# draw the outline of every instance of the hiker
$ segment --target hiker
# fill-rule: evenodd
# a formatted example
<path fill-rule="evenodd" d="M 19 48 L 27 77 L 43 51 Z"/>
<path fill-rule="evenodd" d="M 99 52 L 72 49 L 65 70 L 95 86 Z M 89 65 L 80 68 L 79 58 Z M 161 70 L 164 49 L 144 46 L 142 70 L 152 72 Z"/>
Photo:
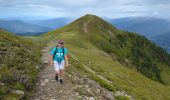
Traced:
<path fill-rule="evenodd" d="M 55 77 L 56 81 L 60 80 L 59 81 L 62 85 L 63 83 L 64 69 L 65 66 L 68 67 L 68 58 L 67 57 L 68 51 L 65 47 L 64 49 L 64 42 L 60 40 L 59 42 L 58 40 L 58 45 L 56 47 L 52 48 L 52 50 L 50 52 L 51 56 L 52 55 L 50 60 L 51 66 L 54 62 L 54 66 L 56 73 Z"/>

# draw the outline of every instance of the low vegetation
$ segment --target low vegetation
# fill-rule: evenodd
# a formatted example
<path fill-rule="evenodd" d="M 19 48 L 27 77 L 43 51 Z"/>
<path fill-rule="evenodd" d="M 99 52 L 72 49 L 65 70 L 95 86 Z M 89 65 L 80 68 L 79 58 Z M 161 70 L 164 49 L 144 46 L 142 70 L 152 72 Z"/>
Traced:
<path fill-rule="evenodd" d="M 37 78 L 38 70 L 38 69 L 41 65 L 41 61 L 40 59 L 41 55 L 40 50 L 41 50 L 40 46 L 41 47 L 38 43 L 30 41 L 31 40 L 24 37 L 22 37 L 16 36 L 1 29 L 0 32 L 0 98 L 4 100 L 16 100 L 22 97 L 26 98 L 25 94 L 26 95 L 28 96 L 30 92 L 33 88 Z M 15 91 L 18 90 L 22 91 L 22 95 L 20 94 L 15 93 Z"/>
<path fill-rule="evenodd" d="M 69 49 L 69 53 L 71 56 L 70 60 L 71 66 L 67 69 L 67 73 L 73 74 L 74 73 L 78 73 L 89 78 L 94 80 L 101 85 L 101 86 L 114 93 L 118 91 L 122 92 L 126 92 L 131 98 L 138 100 L 170 100 L 170 61 L 170 56 L 161 48 L 157 46 L 145 38 L 134 33 L 127 32 L 118 30 L 110 24 L 99 18 L 95 16 L 87 15 L 72 23 L 57 30 L 55 30 L 41 36 L 28 38 L 24 37 L 18 37 L 11 34 L 0 29 L 0 54 L 2 55 L 0 58 L 0 98 L 9 99 L 13 98 L 17 99 L 19 98 L 18 94 L 14 94 L 11 90 L 21 90 L 28 94 L 32 89 L 36 80 L 39 65 L 41 65 L 40 59 L 41 55 L 40 51 L 43 44 L 54 46 L 56 44 L 51 44 L 50 41 L 60 39 L 65 41 L 65 47 Z M 125 96 L 115 96 L 115 99 L 120 100 L 125 100 L 130 98 Z"/>
<path fill-rule="evenodd" d="M 107 29 L 113 29 L 109 33 L 104 31 L 103 34 L 99 28 L 94 28 L 99 25 L 104 22 L 97 23 L 95 19 L 91 23 L 96 23 L 92 25 L 96 26 L 93 28 L 91 24 L 89 24 L 88 33 L 84 32 L 83 23 L 86 23 L 89 16 L 86 16 L 58 30 L 55 30 L 44 35 L 43 37 L 50 40 L 60 39 L 64 40 L 67 48 L 69 48 L 70 54 L 72 58 L 70 60 L 72 65 L 73 66 L 69 68 L 68 73 L 79 73 L 92 79 L 99 83 L 103 87 L 113 92 L 120 91 L 125 91 L 134 98 L 138 100 L 151 100 L 170 99 L 170 89 L 169 85 L 165 85 L 161 84 L 164 82 L 168 84 L 169 80 L 169 62 L 166 60 L 170 58 L 169 57 L 162 48 L 158 47 L 143 37 L 135 34 L 126 32 L 119 30 L 113 30 L 114 27 L 105 25 L 107 24 L 101 24 Z M 119 100 L 127 98 L 128 97 L 116 96 L 115 98 Z M 96 17 L 91 16 L 92 18 L 96 18 Z M 94 30 L 90 31 L 91 27 L 92 29 Z M 164 57 L 161 59 L 158 57 Z"/>

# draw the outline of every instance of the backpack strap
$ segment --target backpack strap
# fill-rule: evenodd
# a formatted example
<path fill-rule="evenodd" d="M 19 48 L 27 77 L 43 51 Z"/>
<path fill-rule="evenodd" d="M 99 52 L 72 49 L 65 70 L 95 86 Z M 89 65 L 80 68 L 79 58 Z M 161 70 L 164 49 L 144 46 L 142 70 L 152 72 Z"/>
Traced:
<path fill-rule="evenodd" d="M 58 46 L 56 46 L 56 49 L 53 56 L 53 61 L 55 57 L 55 56 L 58 51 Z"/>
<path fill-rule="evenodd" d="M 63 58 L 65 54 L 64 46 L 62 46 Z"/>

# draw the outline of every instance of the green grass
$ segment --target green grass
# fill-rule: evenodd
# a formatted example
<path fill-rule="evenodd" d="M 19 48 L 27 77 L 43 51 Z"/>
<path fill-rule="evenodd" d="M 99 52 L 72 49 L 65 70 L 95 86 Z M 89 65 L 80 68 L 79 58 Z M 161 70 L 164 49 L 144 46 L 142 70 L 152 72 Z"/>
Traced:
<path fill-rule="evenodd" d="M 47 34 L 43 35 L 47 38 L 50 37 L 51 39 L 54 37 L 58 37 L 54 35 L 60 34 L 59 36 L 63 34 L 69 34 L 65 40 L 73 43 L 75 47 L 79 47 L 90 48 L 87 46 L 83 45 L 83 42 L 79 41 L 79 38 L 87 40 L 87 42 L 91 43 L 92 45 L 105 52 L 111 55 L 114 60 L 119 62 L 123 65 L 129 68 L 136 70 L 141 73 L 145 76 L 155 81 L 157 81 L 163 84 L 170 84 L 170 79 L 169 81 L 170 73 L 165 70 L 170 70 L 170 55 L 166 53 L 166 51 L 161 48 L 157 46 L 153 43 L 145 38 L 145 37 L 138 35 L 134 33 L 122 31 L 117 29 L 110 24 L 106 22 L 100 18 L 96 16 L 87 15 L 82 17 L 70 24 L 64 27 L 57 30 L 52 31 Z M 88 30 L 86 33 L 84 29 L 86 25 L 86 30 Z M 73 39 L 68 37 L 73 37 L 74 35 L 74 40 L 71 40 Z"/>
<path fill-rule="evenodd" d="M 40 50 L 41 50 L 43 46 L 50 46 L 49 50 L 54 46 L 58 45 L 53 41 L 61 39 L 65 41 L 65 47 L 68 48 L 71 57 L 70 61 L 71 65 L 67 72 L 71 74 L 76 73 L 86 76 L 94 80 L 98 83 L 103 87 L 113 92 L 118 91 L 125 91 L 129 95 L 130 95 L 137 100 L 170 100 L 170 86 L 168 85 L 170 82 L 170 70 L 169 55 L 162 49 L 146 39 L 133 33 L 125 32 L 117 29 L 103 20 L 97 17 L 86 15 L 88 16 L 83 17 L 68 25 L 57 30 L 55 30 L 41 36 L 35 37 L 22 37 L 14 36 L 7 32 L 0 30 L 0 52 L 3 54 L 0 58 L 0 76 L 0 82 L 5 83 L 4 87 L 0 85 L 0 98 L 5 99 L 16 99 L 16 100 L 20 97 L 10 92 L 11 89 L 15 89 L 22 90 L 25 92 L 31 91 L 34 86 L 36 79 L 38 71 L 35 67 L 41 64 L 40 58 L 41 54 Z M 120 100 L 130 99 L 124 96 L 115 96 L 115 99 Z M 86 34 L 84 31 L 84 24 L 89 21 L 90 21 L 87 27 L 88 31 Z"/>
<path fill-rule="evenodd" d="M 65 41 L 65 47 L 68 48 L 72 57 L 70 60 L 71 60 L 72 68 L 70 68 L 69 73 L 80 73 L 85 76 L 87 76 L 92 79 L 99 83 L 101 86 L 109 90 L 114 92 L 118 90 L 121 91 L 125 91 L 130 95 L 132 95 L 135 99 L 140 100 L 146 99 L 147 100 L 153 100 L 170 99 L 170 87 L 167 85 L 163 85 L 148 78 L 144 76 L 140 73 L 139 72 L 132 69 L 130 69 L 124 66 L 117 61 L 112 59 L 112 57 L 97 47 L 86 38 L 86 36 L 80 33 L 75 31 L 73 32 L 64 32 L 60 30 L 55 31 L 51 32 L 43 37 L 48 38 L 51 40 L 55 38 L 49 37 L 51 36 L 56 37 Z M 109 82 L 99 77 L 99 76 L 103 76 L 106 79 L 112 82 L 112 83 Z M 94 73 L 85 68 L 84 65 L 91 69 Z M 115 97 L 119 100 L 126 97 Z M 67 26 L 61 29 L 63 30 L 67 30 Z"/>
<path fill-rule="evenodd" d="M 0 30 L 0 54 L 1 52 L 0 61 L 0 82 L 6 85 L 4 86 L 0 86 L 0 98 L 4 100 L 13 100 L 17 99 L 16 100 L 20 98 L 21 97 L 16 95 L 18 94 L 11 93 L 11 90 L 21 90 L 27 93 L 33 89 L 35 83 L 37 78 L 38 70 L 36 67 L 41 66 L 41 59 L 40 61 L 41 53 L 41 47 L 42 47 L 39 43 L 34 41 L 34 42 L 29 39 L 25 37 L 21 37 L 13 35 L 3 30 Z"/>
<path fill-rule="evenodd" d="M 115 99 L 118 100 L 129 100 L 129 98 L 122 96 L 116 96 Z"/>

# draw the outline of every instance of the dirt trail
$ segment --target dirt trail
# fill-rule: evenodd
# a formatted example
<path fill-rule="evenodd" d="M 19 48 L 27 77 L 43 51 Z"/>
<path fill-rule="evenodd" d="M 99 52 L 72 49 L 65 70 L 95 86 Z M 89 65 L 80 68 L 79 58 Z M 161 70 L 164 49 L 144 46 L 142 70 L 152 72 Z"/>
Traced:
<path fill-rule="evenodd" d="M 87 33 L 88 33 L 88 29 L 87 28 L 88 26 L 87 25 L 89 24 L 90 20 L 88 20 L 84 25 L 84 32 Z"/>
<path fill-rule="evenodd" d="M 54 67 L 49 65 L 48 62 L 49 64 L 49 59 L 50 55 L 49 52 L 48 47 L 47 47 L 42 50 L 43 55 L 42 57 L 42 61 L 45 63 L 46 63 L 45 69 L 44 67 L 43 70 L 41 70 L 38 77 L 39 77 L 38 80 L 38 84 L 37 82 L 35 92 L 33 96 L 30 100 L 74 100 L 75 96 L 74 98 L 75 91 L 74 93 L 74 86 L 70 80 L 65 75 L 64 80 L 64 84 L 61 84 L 55 80 L 54 75 L 55 77 Z"/>
<path fill-rule="evenodd" d="M 45 47 L 42 51 L 43 56 L 42 57 L 42 62 L 46 63 L 46 65 L 39 73 L 38 78 L 38 82 L 36 83 L 36 87 L 33 93 L 33 96 L 29 99 L 32 100 L 114 100 L 114 98 L 113 93 L 103 88 L 97 83 L 94 81 L 90 79 L 85 76 L 82 76 L 79 72 L 77 73 L 73 73 L 76 75 L 71 75 L 70 78 L 65 75 L 64 80 L 64 84 L 60 84 L 60 83 L 56 81 L 54 77 L 55 75 L 54 67 L 49 65 L 49 56 L 50 58 L 49 49 L 47 49 L 54 46 L 49 46 L 49 47 Z M 91 71 L 88 67 L 87 69 L 90 71 Z M 70 75 L 69 73 L 68 76 Z"/>

